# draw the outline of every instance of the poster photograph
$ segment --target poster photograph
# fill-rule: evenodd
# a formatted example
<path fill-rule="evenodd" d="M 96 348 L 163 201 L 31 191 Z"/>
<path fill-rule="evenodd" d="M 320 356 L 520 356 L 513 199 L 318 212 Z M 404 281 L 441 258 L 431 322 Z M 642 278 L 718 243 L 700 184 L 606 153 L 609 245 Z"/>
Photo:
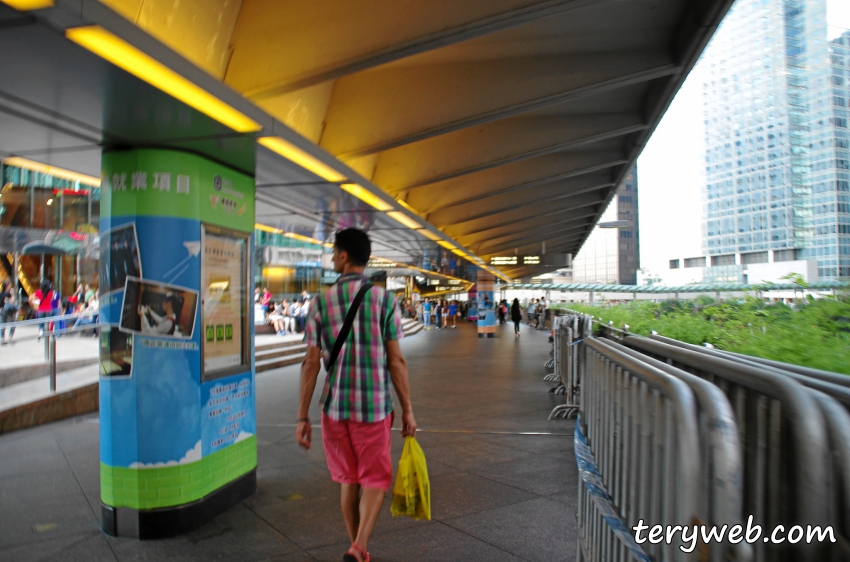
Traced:
<path fill-rule="evenodd" d="M 132 372 L 133 348 L 133 335 L 120 331 L 117 326 L 107 325 L 102 325 L 100 331 L 100 376 L 105 377 L 131 376 Z"/>
<path fill-rule="evenodd" d="M 101 296 L 123 289 L 128 277 L 142 278 L 142 272 L 138 241 L 135 223 L 131 223 L 114 228 L 102 233 L 100 241 L 100 270 L 99 275 Z"/>
<path fill-rule="evenodd" d="M 248 238 L 244 235 L 214 227 L 205 226 L 203 236 L 202 288 L 203 356 L 203 369 L 205 377 L 217 372 L 221 374 L 232 371 L 248 364 L 245 352 L 245 346 L 247 283 L 246 279 Z"/>
<path fill-rule="evenodd" d="M 120 321 L 120 330 L 154 337 L 177 338 L 191 338 L 193 333 L 197 308 L 198 293 L 187 288 L 143 280 L 138 278 L 128 277 L 126 281 Z"/>

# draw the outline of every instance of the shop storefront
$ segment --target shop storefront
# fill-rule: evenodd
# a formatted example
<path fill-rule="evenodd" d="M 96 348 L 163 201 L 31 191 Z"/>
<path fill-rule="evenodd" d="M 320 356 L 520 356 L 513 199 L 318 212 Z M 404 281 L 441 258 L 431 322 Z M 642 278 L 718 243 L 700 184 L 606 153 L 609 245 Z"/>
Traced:
<path fill-rule="evenodd" d="M 330 279 L 335 279 L 331 263 L 331 249 L 318 244 L 300 240 L 284 233 L 275 233 L 262 230 L 255 230 L 255 285 L 261 288 L 268 288 L 274 300 L 298 298 L 304 290 L 312 296 L 316 295 Z"/>
<path fill-rule="evenodd" d="M 9 158 L 0 165 L 0 280 L 12 280 L 17 288 L 29 293 L 37 289 L 42 278 L 50 280 L 63 296 L 71 295 L 78 284 L 87 284 L 98 287 L 98 264 L 96 247 L 99 228 L 100 206 L 99 178 L 65 173 L 66 177 L 51 174 L 49 168 L 34 163 L 30 168 L 25 160 Z M 23 249 L 27 244 L 49 240 L 61 246 L 63 255 L 39 254 L 24 254 Z"/>

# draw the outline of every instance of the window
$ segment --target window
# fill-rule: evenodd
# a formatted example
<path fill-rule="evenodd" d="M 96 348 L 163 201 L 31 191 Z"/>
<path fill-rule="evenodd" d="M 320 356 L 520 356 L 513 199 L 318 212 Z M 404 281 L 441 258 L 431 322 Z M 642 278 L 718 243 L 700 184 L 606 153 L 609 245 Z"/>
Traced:
<path fill-rule="evenodd" d="M 679 269 L 680 267 L 680 260 L 676 259 L 674 260 L 670 260 L 669 263 L 669 269 Z"/>

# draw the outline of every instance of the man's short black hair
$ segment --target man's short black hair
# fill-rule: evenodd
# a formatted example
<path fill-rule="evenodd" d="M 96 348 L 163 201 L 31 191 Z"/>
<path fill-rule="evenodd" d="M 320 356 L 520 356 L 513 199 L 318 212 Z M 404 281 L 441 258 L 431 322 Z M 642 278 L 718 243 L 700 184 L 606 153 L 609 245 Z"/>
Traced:
<path fill-rule="evenodd" d="M 362 230 L 355 228 L 349 228 L 336 232 L 334 244 L 339 251 L 345 251 L 348 255 L 351 262 L 357 266 L 363 266 L 367 265 L 371 254 L 371 243 L 367 234 Z"/>

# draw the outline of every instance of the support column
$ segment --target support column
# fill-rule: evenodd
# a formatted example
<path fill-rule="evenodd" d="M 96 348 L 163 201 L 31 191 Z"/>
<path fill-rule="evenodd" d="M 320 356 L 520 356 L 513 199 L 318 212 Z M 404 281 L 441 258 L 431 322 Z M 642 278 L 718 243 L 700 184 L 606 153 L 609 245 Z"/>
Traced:
<path fill-rule="evenodd" d="M 496 320 L 494 294 L 495 279 L 493 275 L 486 271 L 479 269 L 477 273 L 478 329 L 478 338 L 486 337 L 493 338 L 495 334 L 495 330 Z"/>
<path fill-rule="evenodd" d="M 100 413 L 102 527 L 107 534 L 145 539 L 178 535 L 204 523 L 255 492 L 257 458 L 253 323 L 249 321 L 252 291 L 251 272 L 255 188 L 253 178 L 193 154 L 173 150 L 139 149 L 104 153 L 101 213 L 100 318 L 105 325 L 101 332 Z"/>

